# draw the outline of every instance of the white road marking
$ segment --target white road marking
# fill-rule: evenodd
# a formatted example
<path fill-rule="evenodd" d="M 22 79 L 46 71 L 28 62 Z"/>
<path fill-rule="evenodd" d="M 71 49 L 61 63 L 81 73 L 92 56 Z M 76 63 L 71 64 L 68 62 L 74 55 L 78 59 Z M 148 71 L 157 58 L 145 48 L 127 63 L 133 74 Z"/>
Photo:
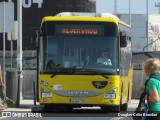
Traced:
<path fill-rule="evenodd" d="M 114 117 L 110 120 L 119 120 L 125 118 L 123 117 Z"/>

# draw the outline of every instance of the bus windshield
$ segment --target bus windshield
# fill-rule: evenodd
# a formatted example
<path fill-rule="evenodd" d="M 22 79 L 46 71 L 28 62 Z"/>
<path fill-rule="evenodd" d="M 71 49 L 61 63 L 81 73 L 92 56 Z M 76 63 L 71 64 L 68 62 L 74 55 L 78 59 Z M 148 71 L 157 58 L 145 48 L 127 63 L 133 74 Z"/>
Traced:
<path fill-rule="evenodd" d="M 75 25 L 73 29 L 71 24 L 69 27 L 62 24 L 55 25 L 54 33 L 50 32 L 47 28 L 46 34 L 48 34 L 42 38 L 40 44 L 41 42 L 40 49 L 40 55 L 42 59 L 40 59 L 41 67 L 40 72 L 43 73 L 49 73 L 74 74 L 93 74 L 97 73 L 112 74 L 117 74 L 118 70 L 118 45 L 119 44 L 118 39 L 118 29 L 116 25 L 112 23 L 105 23 L 105 25 L 96 26 L 96 25 Z M 101 32 L 95 31 L 91 28 L 95 28 L 99 30 Z M 63 31 L 62 29 L 63 26 Z"/>

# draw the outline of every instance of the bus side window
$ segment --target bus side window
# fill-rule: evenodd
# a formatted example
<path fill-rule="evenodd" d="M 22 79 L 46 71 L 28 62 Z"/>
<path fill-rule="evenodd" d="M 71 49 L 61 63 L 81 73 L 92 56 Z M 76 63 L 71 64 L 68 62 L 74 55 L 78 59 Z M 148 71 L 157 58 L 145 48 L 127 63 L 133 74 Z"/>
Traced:
<path fill-rule="evenodd" d="M 123 31 L 121 31 L 120 34 L 120 47 L 127 47 L 127 36 L 125 32 Z"/>

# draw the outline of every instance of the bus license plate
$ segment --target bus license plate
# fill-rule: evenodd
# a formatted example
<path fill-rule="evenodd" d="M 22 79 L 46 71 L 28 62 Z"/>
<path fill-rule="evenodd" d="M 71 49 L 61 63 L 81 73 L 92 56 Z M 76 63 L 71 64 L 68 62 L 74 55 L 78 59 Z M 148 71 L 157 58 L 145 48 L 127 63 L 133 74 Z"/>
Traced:
<path fill-rule="evenodd" d="M 86 99 L 82 98 L 70 98 L 70 103 L 85 103 L 86 101 Z"/>

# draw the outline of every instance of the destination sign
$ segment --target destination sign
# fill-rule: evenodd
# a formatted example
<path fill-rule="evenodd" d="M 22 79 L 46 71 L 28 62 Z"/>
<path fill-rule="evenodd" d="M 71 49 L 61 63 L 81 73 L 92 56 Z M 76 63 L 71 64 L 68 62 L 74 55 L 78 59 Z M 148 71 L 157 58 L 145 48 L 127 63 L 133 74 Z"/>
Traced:
<path fill-rule="evenodd" d="M 69 24 L 56 24 L 55 27 L 55 34 L 58 35 L 104 35 L 104 26 L 102 25 L 79 25 L 75 24 L 77 25 Z"/>

